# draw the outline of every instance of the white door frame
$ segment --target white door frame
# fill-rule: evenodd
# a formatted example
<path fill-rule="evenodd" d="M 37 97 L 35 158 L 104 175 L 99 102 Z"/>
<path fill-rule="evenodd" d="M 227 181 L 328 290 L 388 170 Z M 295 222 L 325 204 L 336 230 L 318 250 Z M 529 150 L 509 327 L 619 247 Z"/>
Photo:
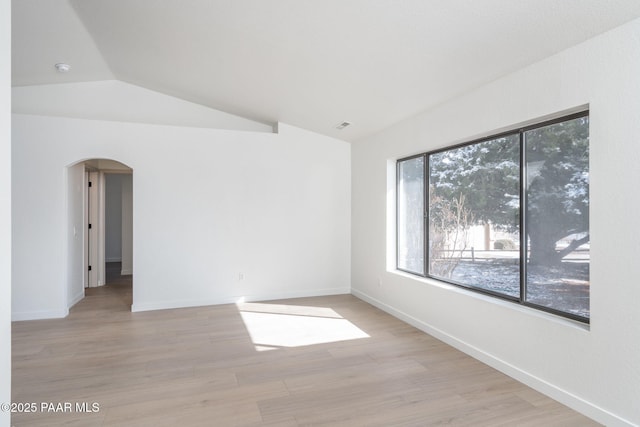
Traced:
<path fill-rule="evenodd" d="M 85 288 L 101 286 L 105 284 L 104 271 L 104 175 L 101 171 L 87 168 L 85 174 L 85 188 L 87 188 L 87 197 L 85 207 L 85 225 L 84 227 L 86 235 L 85 242 L 85 271 L 87 272 L 85 284 Z"/>
<path fill-rule="evenodd" d="M 105 173 L 103 170 L 98 170 L 98 180 L 99 184 L 98 189 L 99 204 L 98 217 L 98 228 L 97 232 L 98 236 L 98 251 L 97 255 L 98 275 L 98 282 L 97 286 L 101 286 L 106 284 L 105 245 L 105 188 L 106 184 Z"/>

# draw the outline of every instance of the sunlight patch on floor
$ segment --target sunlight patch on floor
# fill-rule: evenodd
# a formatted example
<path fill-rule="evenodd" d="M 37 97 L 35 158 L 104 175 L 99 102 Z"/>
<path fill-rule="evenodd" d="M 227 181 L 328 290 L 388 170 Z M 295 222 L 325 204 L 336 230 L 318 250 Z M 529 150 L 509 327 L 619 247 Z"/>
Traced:
<path fill-rule="evenodd" d="M 265 351 L 277 349 L 283 347 L 295 347 L 334 342 L 365 338 L 370 336 L 330 308 L 257 303 L 238 303 L 237 307 L 257 351 Z"/>

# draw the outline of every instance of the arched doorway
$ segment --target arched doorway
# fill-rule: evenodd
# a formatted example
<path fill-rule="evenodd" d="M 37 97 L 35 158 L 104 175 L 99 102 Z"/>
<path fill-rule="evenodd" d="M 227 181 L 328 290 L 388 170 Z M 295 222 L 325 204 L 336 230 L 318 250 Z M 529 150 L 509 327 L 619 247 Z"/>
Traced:
<path fill-rule="evenodd" d="M 68 247 L 68 300 L 75 304 L 87 295 L 105 291 L 97 290 L 110 283 L 121 286 L 130 307 L 132 290 L 133 258 L 132 250 L 133 238 L 133 169 L 125 164 L 111 159 L 88 159 L 75 163 L 67 168 L 68 187 L 68 220 L 70 229 Z"/>

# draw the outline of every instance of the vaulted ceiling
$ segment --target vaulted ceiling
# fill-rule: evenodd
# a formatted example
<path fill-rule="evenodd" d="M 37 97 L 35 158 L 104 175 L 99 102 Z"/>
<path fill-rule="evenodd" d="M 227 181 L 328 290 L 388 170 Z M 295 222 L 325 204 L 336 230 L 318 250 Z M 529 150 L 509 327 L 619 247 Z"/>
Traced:
<path fill-rule="evenodd" d="M 12 72 L 14 86 L 116 79 L 265 123 L 283 122 L 346 140 L 354 140 L 381 129 L 640 16 L 640 0 L 68 0 L 13 0 Z M 54 63 L 65 62 L 73 67 L 68 74 L 55 73 Z M 334 126 L 344 120 L 353 124 L 340 132 Z"/>

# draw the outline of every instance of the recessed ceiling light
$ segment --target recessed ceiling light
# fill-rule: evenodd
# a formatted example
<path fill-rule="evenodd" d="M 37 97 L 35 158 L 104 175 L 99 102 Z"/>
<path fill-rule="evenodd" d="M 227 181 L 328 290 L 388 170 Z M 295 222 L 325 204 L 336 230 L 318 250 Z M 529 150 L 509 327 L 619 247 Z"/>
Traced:
<path fill-rule="evenodd" d="M 335 126 L 337 128 L 335 129 L 341 130 L 351 125 L 351 123 L 347 121 L 344 121 Z"/>
<path fill-rule="evenodd" d="M 55 66 L 56 70 L 61 73 L 65 73 L 69 71 L 70 71 L 71 68 L 69 64 L 63 63 L 56 63 Z"/>

